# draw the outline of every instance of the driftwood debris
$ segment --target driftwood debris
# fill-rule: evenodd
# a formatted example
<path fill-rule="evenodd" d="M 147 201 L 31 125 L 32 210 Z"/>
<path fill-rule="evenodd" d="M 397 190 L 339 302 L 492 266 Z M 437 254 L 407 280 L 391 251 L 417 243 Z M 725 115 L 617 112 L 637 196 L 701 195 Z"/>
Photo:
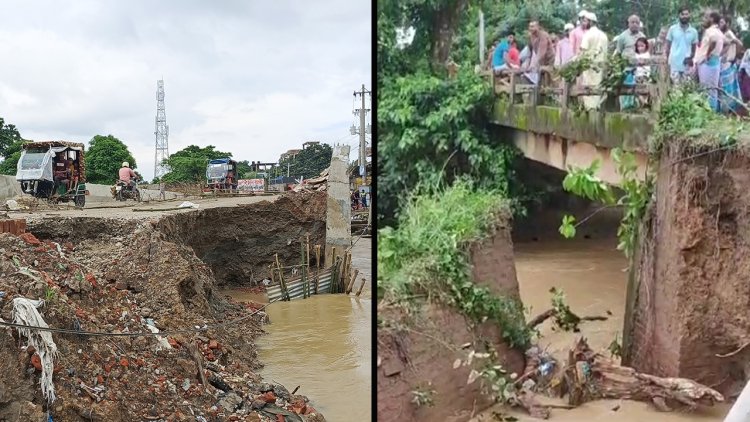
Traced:
<path fill-rule="evenodd" d="M 585 338 L 580 338 L 569 352 L 568 361 L 563 375 L 562 394 L 568 393 L 568 403 L 575 406 L 596 399 L 624 399 L 651 402 L 661 411 L 669 411 L 674 407 L 685 406 L 692 409 L 700 405 L 710 406 L 718 402 L 723 402 L 724 398 L 719 392 L 691 380 L 683 378 L 663 378 L 637 372 L 632 368 L 618 365 L 608 358 L 591 350 Z"/>
<path fill-rule="evenodd" d="M 576 328 L 579 323 L 583 321 L 605 321 L 609 318 L 605 316 L 588 316 L 580 317 L 574 313 L 567 310 L 560 316 L 561 312 L 554 308 L 551 308 L 538 315 L 529 321 L 527 325 L 530 328 L 534 328 L 550 318 L 555 317 L 556 320 L 563 320 L 570 321 Z M 559 322 L 558 325 L 562 325 Z"/>

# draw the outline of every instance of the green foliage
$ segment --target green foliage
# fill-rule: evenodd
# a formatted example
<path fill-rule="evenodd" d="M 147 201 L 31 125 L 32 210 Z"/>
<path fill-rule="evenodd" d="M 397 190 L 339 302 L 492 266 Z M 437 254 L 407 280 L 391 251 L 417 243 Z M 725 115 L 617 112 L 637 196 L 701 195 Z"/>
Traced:
<path fill-rule="evenodd" d="M 289 176 L 309 178 L 318 177 L 323 170 L 330 166 L 333 151 L 331 146 L 324 143 L 308 146 L 293 157 L 278 163 L 283 172 L 287 170 L 287 164 L 289 164 Z"/>
<path fill-rule="evenodd" d="M 651 175 L 646 175 L 645 181 L 639 180 L 638 167 L 633 154 L 624 152 L 618 148 L 612 150 L 611 156 L 617 165 L 617 171 L 622 181 L 620 187 L 623 193 L 615 201 L 615 195 L 612 187 L 607 184 L 595 175 L 599 168 L 599 161 L 595 160 L 588 168 L 584 169 L 571 167 L 563 182 L 563 186 L 565 190 L 593 201 L 600 202 L 608 206 L 616 205 L 622 207 L 624 212 L 618 231 L 618 250 L 622 250 L 628 258 L 631 258 L 636 245 L 638 228 L 651 195 L 653 187 L 653 181 Z M 575 237 L 575 228 L 587 219 L 575 224 L 575 217 L 567 215 L 563 217 L 559 231 L 566 238 Z"/>
<path fill-rule="evenodd" d="M 91 183 L 104 184 L 114 184 L 118 178 L 118 171 L 124 161 L 127 161 L 133 170 L 137 167 L 135 160 L 125 144 L 117 138 L 111 135 L 95 135 L 89 143 L 89 147 L 85 154 L 86 174 L 87 181 Z"/>
<path fill-rule="evenodd" d="M 478 187 L 489 187 L 508 197 L 512 196 L 511 182 L 514 172 L 514 161 L 518 154 L 514 147 L 505 143 L 490 141 L 488 132 L 489 112 L 492 106 L 492 93 L 479 77 L 470 72 L 461 72 L 455 80 L 446 80 L 423 73 L 396 78 L 383 88 L 378 117 L 379 145 L 378 156 L 378 213 L 380 218 L 389 221 L 394 217 L 401 200 L 421 182 L 432 184 L 443 178 L 449 185 L 457 176 L 470 175 Z"/>
<path fill-rule="evenodd" d="M 412 398 L 411 402 L 418 408 L 423 406 L 430 407 L 434 406 L 434 396 L 436 395 L 436 391 L 431 387 L 431 383 L 428 382 L 426 386 L 417 386 L 412 392 Z"/>
<path fill-rule="evenodd" d="M 193 145 L 191 145 L 171 155 L 166 161 L 171 171 L 163 176 L 163 181 L 167 183 L 182 182 L 193 182 L 205 180 L 206 168 L 209 160 L 223 158 L 232 158 L 231 153 L 217 151 L 214 146 L 210 145 L 203 148 Z"/>
<path fill-rule="evenodd" d="M 252 171 L 251 166 L 248 160 L 237 161 L 237 168 L 238 178 L 245 179 L 249 179 L 254 178 L 255 172 Z"/>
<path fill-rule="evenodd" d="M 612 357 L 616 357 L 621 358 L 622 356 L 622 346 L 620 342 L 619 336 L 618 332 L 615 337 L 608 347 L 608 351 L 610 352 L 610 356 Z"/>
<path fill-rule="evenodd" d="M 15 175 L 17 171 L 17 164 L 21 156 L 22 146 L 25 140 L 17 140 L 6 149 L 4 159 L 0 164 L 0 174 L 9 175 Z"/>
<path fill-rule="evenodd" d="M 651 145 L 651 152 L 657 155 L 666 139 L 690 139 L 692 145 L 730 145 L 736 143 L 738 136 L 745 128 L 745 124 L 742 120 L 729 119 L 717 113 L 711 109 L 707 95 L 695 85 L 691 85 L 671 90 L 662 103 Z"/>
<path fill-rule="evenodd" d="M 554 319 L 556 325 L 565 331 L 577 331 L 581 320 L 582 319 L 571 311 L 565 300 L 565 292 L 552 287 L 549 292 L 552 293 L 552 306 L 555 312 Z"/>
<path fill-rule="evenodd" d="M 7 158 L 14 152 L 8 150 L 15 144 L 23 143 L 24 141 L 15 125 L 11 124 L 5 123 L 4 119 L 0 117 L 0 156 Z"/>
<path fill-rule="evenodd" d="M 424 294 L 433 299 L 453 306 L 475 323 L 490 319 L 500 326 L 505 339 L 512 345 L 523 348 L 530 343 L 531 331 L 526 327 L 521 304 L 513 299 L 493 295 L 487 288 L 479 286 L 472 281 L 469 248 L 472 243 L 481 241 L 493 233 L 497 224 L 505 219 L 509 213 L 507 201 L 497 191 L 475 190 L 467 181 L 459 180 L 453 186 L 443 189 L 431 188 L 414 195 L 405 207 L 399 219 L 397 228 L 387 227 L 378 231 L 378 299 L 393 298 L 397 300 L 415 295 Z"/>
<path fill-rule="evenodd" d="M 562 221 L 559 231 L 562 236 L 566 238 L 571 238 L 575 237 L 576 231 L 576 217 L 569 215 L 564 215 Z"/>
<path fill-rule="evenodd" d="M 620 187 L 624 193 L 618 200 L 618 205 L 623 206 L 624 212 L 618 231 L 619 243 L 617 249 L 623 251 L 628 259 L 632 257 L 636 244 L 639 226 L 643 217 L 653 189 L 653 180 L 651 175 L 646 175 L 646 181 L 641 181 L 638 177 L 638 167 L 633 154 L 623 153 L 621 149 L 617 148 L 612 151 L 613 160 L 619 165 L 617 170 L 623 180 Z"/>
<path fill-rule="evenodd" d="M 4 119 L 0 117 L 0 156 L 4 157 L 0 165 L 0 174 L 9 175 L 15 175 L 17 171 L 17 163 L 20 158 L 22 146 L 27 140 L 23 139 L 15 125 L 5 123 Z"/>
<path fill-rule="evenodd" d="M 576 168 L 572 166 L 568 166 L 568 172 L 563 181 L 563 188 L 567 191 L 593 201 L 600 201 L 606 204 L 611 204 L 615 202 L 614 195 L 610 186 L 595 175 L 601 167 L 601 163 L 598 159 L 593 161 L 588 168 Z"/>

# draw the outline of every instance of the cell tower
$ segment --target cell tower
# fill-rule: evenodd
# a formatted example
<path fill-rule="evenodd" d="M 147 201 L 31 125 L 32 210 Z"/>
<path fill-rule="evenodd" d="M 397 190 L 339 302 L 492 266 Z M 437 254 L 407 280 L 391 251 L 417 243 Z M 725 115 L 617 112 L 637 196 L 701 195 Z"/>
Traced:
<path fill-rule="evenodd" d="M 154 177 L 161 177 L 170 171 L 169 167 L 163 162 L 169 157 L 168 146 L 168 140 L 169 128 L 166 122 L 165 105 L 164 98 L 165 96 L 163 80 L 157 80 L 157 112 L 155 120 L 155 158 Z"/>

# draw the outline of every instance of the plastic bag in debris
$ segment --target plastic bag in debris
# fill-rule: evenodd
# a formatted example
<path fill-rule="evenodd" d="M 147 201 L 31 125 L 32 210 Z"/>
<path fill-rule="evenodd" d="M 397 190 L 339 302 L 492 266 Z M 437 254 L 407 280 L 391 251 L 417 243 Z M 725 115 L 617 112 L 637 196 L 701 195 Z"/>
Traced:
<path fill-rule="evenodd" d="M 8 210 L 13 210 L 13 211 L 21 209 L 18 203 L 18 202 L 12 199 L 10 199 L 6 201 L 5 205 Z"/>
<path fill-rule="evenodd" d="M 196 204 L 189 201 L 185 201 L 178 206 L 178 208 L 199 208 L 199 204 Z"/>
<path fill-rule="evenodd" d="M 158 343 L 156 349 L 157 351 L 164 350 L 172 349 L 172 347 L 164 336 L 155 336 L 157 340 Z M 153 333 L 160 333 L 159 329 L 152 325 L 147 324 L 146 327 L 148 329 Z"/>
<path fill-rule="evenodd" d="M 29 344 L 34 347 L 38 354 L 42 365 L 41 384 L 43 395 L 51 404 L 55 399 L 54 385 L 52 381 L 54 365 L 53 360 L 57 354 L 57 348 L 49 331 L 32 330 L 24 328 L 17 329 L 21 335 L 28 338 Z M 15 298 L 13 301 L 13 322 L 17 324 L 37 327 L 50 328 L 36 309 L 44 304 L 44 300 L 32 300 L 25 298 Z"/>

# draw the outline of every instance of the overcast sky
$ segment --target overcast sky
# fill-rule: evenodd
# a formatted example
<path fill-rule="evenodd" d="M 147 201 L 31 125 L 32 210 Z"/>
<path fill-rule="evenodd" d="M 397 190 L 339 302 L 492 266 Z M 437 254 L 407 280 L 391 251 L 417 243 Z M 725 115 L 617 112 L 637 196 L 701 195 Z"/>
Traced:
<path fill-rule="evenodd" d="M 153 176 L 157 79 L 164 77 L 170 153 L 191 145 L 215 145 L 219 150 L 232 152 L 237 160 L 277 161 L 280 154 L 309 140 L 357 145 L 357 138 L 349 134 L 349 127 L 358 119 L 352 115 L 353 92 L 364 84 L 371 89 L 371 1 L 351 0 L 301 1 L 209 0 L 6 0 L 2 2 L 3 22 L 0 29 L 0 117 L 17 126 L 24 138 L 36 140 L 66 140 L 88 142 L 95 134 L 113 134 L 128 145 L 142 174 L 149 179 Z M 355 159 L 358 151 L 353 148 L 350 159 Z"/>

